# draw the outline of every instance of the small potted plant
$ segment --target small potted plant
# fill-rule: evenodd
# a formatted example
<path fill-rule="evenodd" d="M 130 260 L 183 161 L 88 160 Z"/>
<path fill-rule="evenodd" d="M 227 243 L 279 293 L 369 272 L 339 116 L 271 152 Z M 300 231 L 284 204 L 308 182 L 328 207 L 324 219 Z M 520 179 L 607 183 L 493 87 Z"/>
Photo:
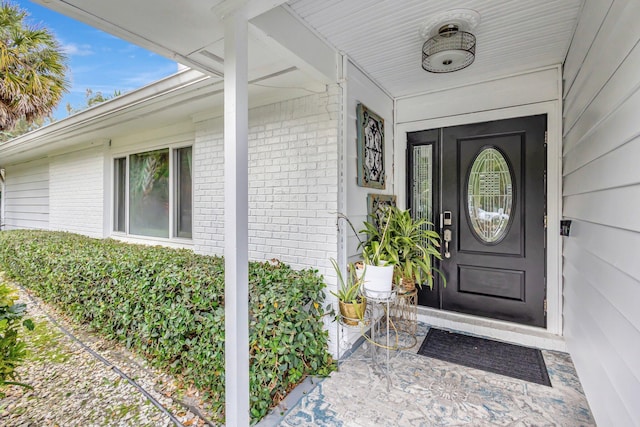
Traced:
<path fill-rule="evenodd" d="M 348 325 L 354 326 L 364 319 L 364 315 L 366 307 L 366 300 L 361 292 L 362 278 L 357 276 L 355 267 L 353 263 L 349 263 L 347 270 L 346 275 L 343 275 L 335 259 L 331 258 L 330 260 L 335 270 L 338 281 L 338 287 L 337 292 L 331 291 L 331 294 L 338 298 L 341 318 L 344 323 Z"/>
<path fill-rule="evenodd" d="M 393 265 L 393 280 L 404 292 L 412 292 L 416 287 L 426 283 L 432 289 L 434 272 L 438 273 L 446 285 L 446 280 L 443 274 L 433 266 L 433 258 L 442 259 L 440 252 L 440 235 L 432 229 L 432 224 L 425 219 L 413 220 L 409 210 L 402 210 L 394 206 L 386 207 L 382 220 L 384 224 L 382 229 L 372 222 L 364 222 L 365 227 L 361 232 L 367 233 L 368 239 L 363 245 L 363 256 L 366 262 L 385 262 L 389 265 Z"/>
<path fill-rule="evenodd" d="M 362 252 L 362 256 L 364 263 L 364 270 L 360 269 L 358 275 L 362 277 L 363 281 L 363 288 L 365 295 L 374 298 L 388 298 L 391 294 L 393 283 L 393 276 L 394 268 L 393 261 L 389 255 L 387 250 L 390 242 L 390 218 L 387 210 L 382 219 L 384 223 L 381 230 L 377 225 L 370 222 L 364 222 L 365 228 L 359 232 L 367 234 L 367 241 L 361 242 Z"/>

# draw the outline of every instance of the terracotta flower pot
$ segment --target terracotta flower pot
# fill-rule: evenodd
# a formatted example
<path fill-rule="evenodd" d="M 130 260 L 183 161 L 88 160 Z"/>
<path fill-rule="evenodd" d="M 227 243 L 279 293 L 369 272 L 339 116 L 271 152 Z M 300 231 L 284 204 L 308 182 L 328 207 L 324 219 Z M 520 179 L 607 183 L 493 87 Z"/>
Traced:
<path fill-rule="evenodd" d="M 358 325 L 359 320 L 363 318 L 366 307 L 366 299 L 364 299 L 359 303 L 346 303 L 342 301 L 339 301 L 339 306 L 341 315 L 344 323 L 348 325 L 354 326 Z"/>
<path fill-rule="evenodd" d="M 401 287 L 404 292 L 409 293 L 413 292 L 416 288 L 416 284 L 415 279 L 414 277 L 403 277 L 400 279 L 401 285 Z"/>

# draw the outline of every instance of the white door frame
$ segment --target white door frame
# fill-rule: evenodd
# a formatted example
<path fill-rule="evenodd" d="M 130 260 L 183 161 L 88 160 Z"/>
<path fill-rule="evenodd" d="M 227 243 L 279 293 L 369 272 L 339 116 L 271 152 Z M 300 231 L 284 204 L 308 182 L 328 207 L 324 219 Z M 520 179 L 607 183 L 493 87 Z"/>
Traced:
<path fill-rule="evenodd" d="M 495 328 L 495 333 L 489 333 L 495 337 L 510 340 L 522 341 L 522 337 L 505 336 L 501 331 L 514 332 L 525 337 L 523 344 L 529 344 L 556 348 L 560 346 L 538 341 L 526 340 L 527 335 L 532 337 L 544 332 L 550 335 L 562 336 L 562 273 L 561 269 L 562 243 L 559 233 L 559 226 L 562 213 L 562 150 L 561 101 L 546 101 L 531 104 L 433 119 L 422 120 L 396 124 L 394 155 L 394 179 L 398 205 L 403 208 L 407 206 L 406 193 L 406 166 L 407 132 L 439 128 L 542 114 L 547 114 L 548 145 L 547 150 L 547 276 L 547 324 L 546 331 L 539 328 L 454 313 L 450 314 L 448 322 L 459 330 L 483 335 Z M 426 309 L 421 311 L 423 318 L 437 310 Z"/>

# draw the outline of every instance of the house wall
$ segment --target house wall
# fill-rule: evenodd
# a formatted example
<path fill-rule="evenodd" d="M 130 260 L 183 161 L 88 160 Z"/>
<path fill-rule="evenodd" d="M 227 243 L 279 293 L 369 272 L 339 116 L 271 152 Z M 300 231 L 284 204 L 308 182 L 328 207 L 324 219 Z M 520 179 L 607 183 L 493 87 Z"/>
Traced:
<path fill-rule="evenodd" d="M 34 198 L 36 194 L 41 223 L 27 222 L 24 217 L 25 207 L 9 218 L 20 217 L 7 225 L 11 227 L 40 228 L 71 231 L 98 237 L 114 237 L 125 241 L 173 246 L 192 247 L 196 253 L 223 255 L 224 224 L 223 117 L 200 118 L 190 121 L 173 123 L 120 137 L 114 136 L 109 142 L 94 148 L 52 156 L 46 161 L 7 168 L 7 214 L 13 214 L 19 196 Z M 330 287 L 335 287 L 335 274 L 328 258 L 337 258 L 338 234 L 335 215 L 338 210 L 338 152 L 342 89 L 334 84 L 324 92 L 252 109 L 249 115 L 249 257 L 253 260 L 269 260 L 275 258 L 296 268 L 315 268 L 322 274 Z M 169 147 L 178 147 L 193 144 L 193 242 L 131 236 L 112 232 L 113 174 L 113 159 L 129 154 Z M 337 334 L 327 315 L 327 324 L 333 340 Z"/>
<path fill-rule="evenodd" d="M 256 260 L 278 259 L 297 268 L 317 268 L 324 276 L 335 277 L 328 258 L 336 256 L 337 236 L 335 217 L 338 195 L 338 126 L 340 91 L 335 85 L 325 92 L 252 109 L 249 116 L 249 258 Z M 224 217 L 223 124 L 222 117 L 202 119 L 196 123 L 194 154 L 194 250 L 200 253 L 222 255 L 224 247 Z"/>
<path fill-rule="evenodd" d="M 367 194 L 381 194 L 392 195 L 397 194 L 394 182 L 394 161 L 393 157 L 394 143 L 394 104 L 393 99 L 380 89 L 373 81 L 349 61 L 346 68 L 346 83 L 347 97 L 345 105 L 345 122 L 344 127 L 346 134 L 343 150 L 345 162 L 344 171 L 345 180 L 342 194 L 346 208 L 344 212 L 358 231 L 363 228 L 363 222 L 367 220 L 368 209 Z M 370 110 L 383 118 L 385 131 L 385 154 L 384 163 L 386 172 L 385 177 L 386 184 L 384 189 L 377 189 L 361 187 L 357 185 L 357 116 L 356 109 L 358 103 L 362 103 Z M 341 221 L 341 227 L 346 237 L 346 256 L 352 260 L 359 257 L 358 238 L 348 225 Z"/>
<path fill-rule="evenodd" d="M 4 229 L 19 229 L 24 228 L 47 229 L 49 225 L 49 169 L 47 160 L 38 160 L 6 167 L 6 179 L 4 197 Z"/>
<path fill-rule="evenodd" d="M 170 246 L 192 247 L 198 253 L 222 255 L 224 244 L 223 156 L 222 117 L 183 121 L 120 136 L 115 136 L 103 144 L 84 149 L 52 155 L 46 160 L 7 167 L 7 185 L 4 193 L 6 210 L 7 228 L 39 228 L 69 231 L 96 237 L 113 237 L 136 243 L 164 244 Z M 321 93 L 256 108 L 250 111 L 249 230 L 250 259 L 265 260 L 276 258 L 296 268 L 316 268 L 333 283 L 335 276 L 328 258 L 337 256 L 338 233 L 335 218 L 338 196 L 338 138 L 341 96 L 341 89 L 336 85 Z M 194 146 L 194 209 L 193 244 L 185 238 L 178 241 L 112 233 L 113 173 L 113 160 L 124 155 L 169 147 L 188 146 Z"/>
<path fill-rule="evenodd" d="M 564 238 L 564 308 L 566 341 L 598 425 L 607 426 L 640 425 L 640 408 L 637 403 L 640 392 L 640 345 L 640 264 L 637 257 L 640 252 L 640 201 L 640 122 L 637 117 L 640 106 L 640 42 L 640 3 L 635 0 L 608 0 L 599 2 L 586 2 L 565 64 L 563 181 L 564 217 L 572 220 L 571 235 Z"/>
<path fill-rule="evenodd" d="M 105 189 L 104 184 L 104 149 L 99 147 L 57 156 L 50 159 L 49 170 L 49 199 L 50 203 L 49 224 L 49 229 L 54 230 L 68 231 L 93 237 L 103 237 L 103 219 L 105 214 L 103 203 Z"/>
<path fill-rule="evenodd" d="M 357 232 L 363 228 L 363 222 L 367 220 L 368 209 L 367 194 L 394 194 L 393 156 L 394 142 L 394 101 L 380 87 L 345 57 L 343 64 L 343 74 L 341 142 L 339 146 L 339 169 L 338 205 L 335 211 L 346 215 Z M 357 183 L 357 103 L 361 103 L 384 120 L 384 145 L 385 189 L 379 189 L 360 187 Z M 360 259 L 359 239 L 345 220 L 338 220 L 340 231 L 337 259 L 342 268 L 350 261 Z M 340 354 L 349 349 L 361 335 L 357 328 L 340 327 L 335 323 L 328 325 L 333 344 L 337 341 L 338 326 L 340 330 L 340 341 L 339 348 L 332 347 L 335 353 L 338 349 Z M 334 212 L 333 221 L 335 226 L 337 217 Z M 336 301 L 335 297 L 329 295 L 330 301 Z"/>

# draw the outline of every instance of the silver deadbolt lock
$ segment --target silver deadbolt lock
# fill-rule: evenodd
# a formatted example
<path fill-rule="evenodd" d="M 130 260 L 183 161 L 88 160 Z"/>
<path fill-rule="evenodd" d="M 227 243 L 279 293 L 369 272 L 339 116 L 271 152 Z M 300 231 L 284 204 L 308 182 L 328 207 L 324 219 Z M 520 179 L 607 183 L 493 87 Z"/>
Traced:
<path fill-rule="evenodd" d="M 451 229 L 445 229 L 443 234 L 444 246 L 445 251 L 444 256 L 446 258 L 450 258 L 451 256 L 449 249 L 449 243 L 451 242 L 452 238 L 452 234 Z"/>

